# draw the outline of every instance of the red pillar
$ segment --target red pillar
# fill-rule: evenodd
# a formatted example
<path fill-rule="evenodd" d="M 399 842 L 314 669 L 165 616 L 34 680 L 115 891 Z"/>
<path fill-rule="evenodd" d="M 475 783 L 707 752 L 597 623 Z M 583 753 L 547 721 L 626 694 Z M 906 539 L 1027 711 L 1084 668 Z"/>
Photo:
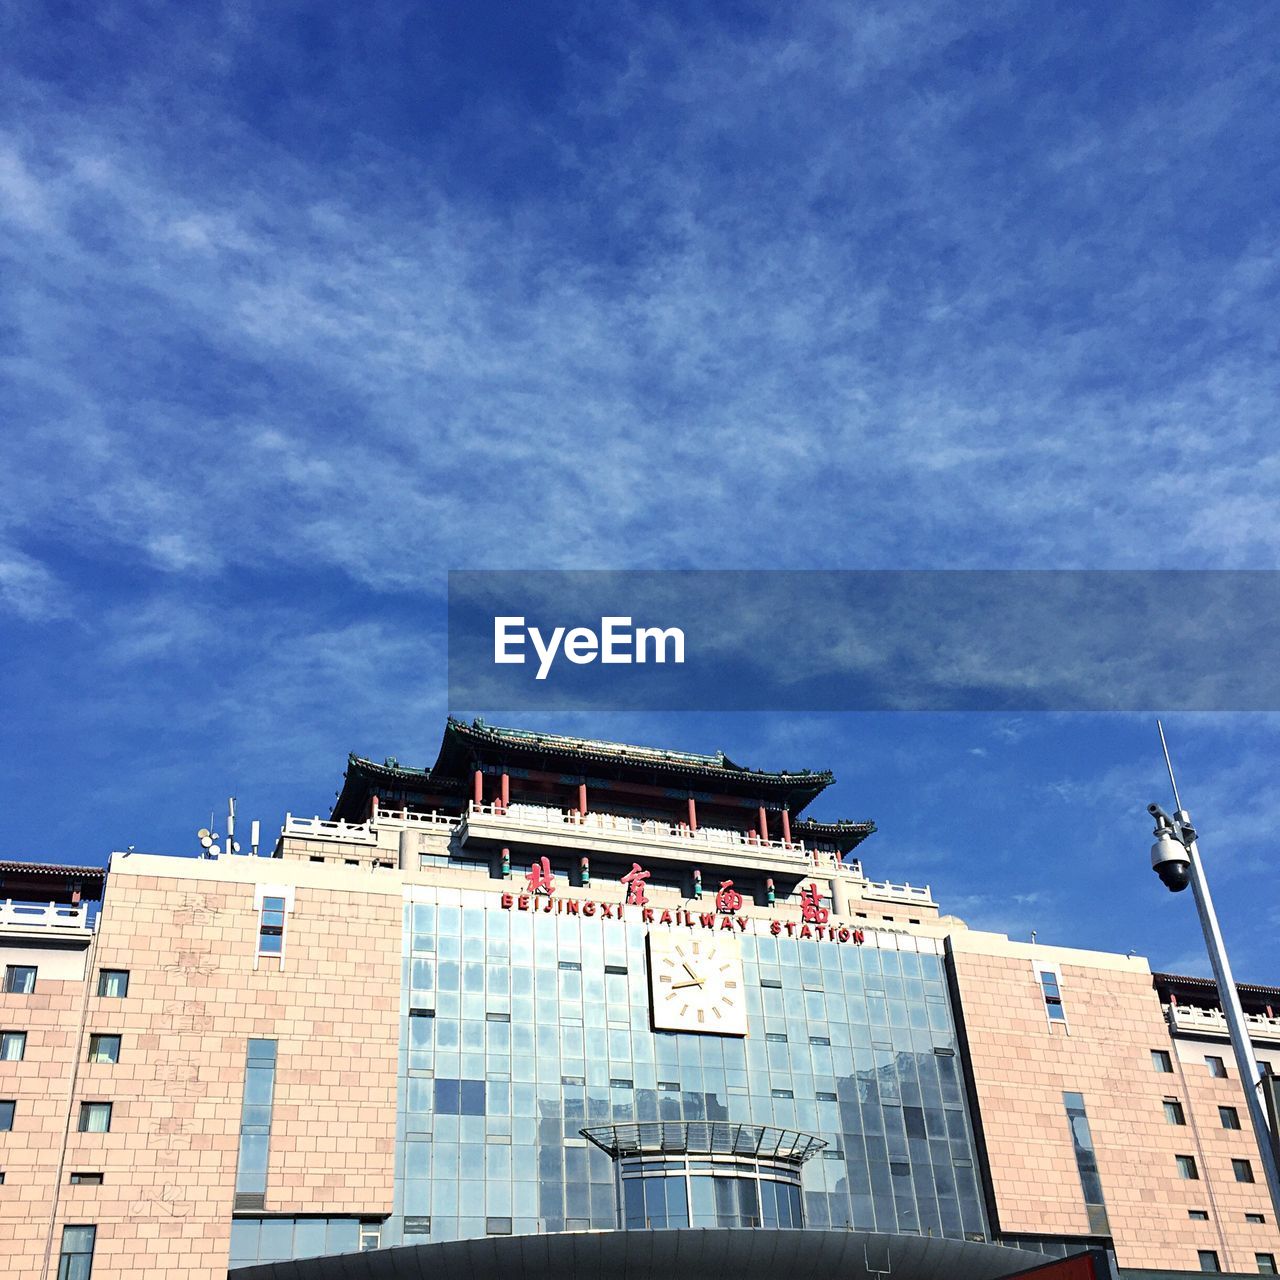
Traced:
<path fill-rule="evenodd" d="M 473 801 L 478 806 L 483 804 L 483 775 L 481 770 L 477 768 L 474 773 L 473 784 Z"/>
<path fill-rule="evenodd" d="M 694 796 L 688 796 L 688 824 L 691 831 L 697 831 L 698 827 L 697 821 L 696 802 Z"/>
<path fill-rule="evenodd" d="M 585 817 L 588 811 L 587 788 L 585 780 L 578 785 L 578 811 L 581 816 Z"/>
<path fill-rule="evenodd" d="M 379 802 L 378 797 L 375 793 L 370 799 L 369 820 L 375 823 L 377 822 Z"/>
<path fill-rule="evenodd" d="M 767 842 L 769 838 L 767 818 L 765 807 L 761 805 L 758 811 L 759 834 L 762 842 Z"/>
<path fill-rule="evenodd" d="M 509 774 L 504 770 L 501 775 L 501 807 L 503 812 L 506 812 L 510 803 L 510 795 Z"/>
<path fill-rule="evenodd" d="M 788 808 L 784 807 L 781 812 L 782 829 L 783 839 L 787 845 L 791 845 L 791 834 Z"/>

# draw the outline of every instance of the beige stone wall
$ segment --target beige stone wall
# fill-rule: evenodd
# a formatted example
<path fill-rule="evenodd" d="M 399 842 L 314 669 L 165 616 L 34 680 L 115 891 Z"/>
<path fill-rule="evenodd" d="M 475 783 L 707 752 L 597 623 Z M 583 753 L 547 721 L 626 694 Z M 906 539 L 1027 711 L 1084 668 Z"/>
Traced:
<path fill-rule="evenodd" d="M 1088 1225 L 1062 1094 L 1070 1090 L 1083 1094 L 1120 1266 L 1198 1270 L 1197 1250 L 1213 1249 L 1225 1270 L 1256 1271 L 1255 1251 L 1280 1252 L 1280 1240 L 1262 1183 L 1247 1188 L 1234 1182 L 1225 1148 L 1251 1145 L 1241 1098 L 1243 1132 L 1205 1136 L 1208 1116 L 1217 1125 L 1216 1094 L 1239 1096 L 1238 1081 L 1212 1081 L 1201 1062 L 1201 1077 L 1156 1072 L 1150 1051 L 1174 1049 L 1145 960 L 1013 943 L 993 935 L 966 932 L 951 939 L 951 951 L 1000 1230 L 1012 1234 L 1088 1234 Z M 1066 1026 L 1049 1025 L 1033 963 L 1059 973 Z M 1196 1156 L 1201 1180 L 1183 1181 L 1176 1166 L 1178 1153 Z M 1165 1097 L 1182 1101 L 1189 1124 L 1172 1126 L 1164 1116 Z M 1266 1226 L 1248 1226 L 1243 1219 L 1247 1210 L 1266 1213 Z M 1188 1209 L 1208 1209 L 1209 1222 L 1191 1221 Z"/>
<path fill-rule="evenodd" d="M 94 1280 L 142 1275 L 201 1280 L 225 1277 L 248 1037 L 274 1038 L 279 1048 L 265 1208 L 271 1213 L 387 1215 L 392 1209 L 402 897 L 398 880 L 371 891 L 369 873 L 352 889 L 338 870 L 269 860 L 184 863 L 138 856 L 114 865 L 99 927 L 94 966 L 131 971 L 126 999 L 90 997 L 55 1228 L 55 1256 L 62 1223 L 97 1223 Z M 255 969 L 258 917 L 254 904 L 255 883 L 298 881 L 286 929 L 284 965 L 265 957 Z M 30 1224 L 17 1231 L 42 1253 L 53 1182 L 47 1175 L 30 1193 Z M 38 1152 L 32 1158 L 55 1163 L 66 1111 L 65 1069 Z M 74 1131 L 80 1101 L 112 1102 L 111 1132 L 95 1134 Z M 75 1035 L 75 993 L 49 993 L 49 1017 L 62 1041 Z M 122 1035 L 119 1064 L 87 1064 L 88 1034 L 96 1031 Z M 103 1186 L 68 1186 L 71 1170 L 102 1171 Z M 39 1276 L 39 1259 L 28 1250 L 12 1275 Z M 22 1181 L 10 1173 L 5 1204 Z M 334 888 L 315 884 L 322 872 Z"/>
<path fill-rule="evenodd" d="M 0 994 L 0 1029 L 27 1031 L 26 1054 L 21 1062 L 0 1062 L 0 1098 L 17 1102 L 13 1131 L 0 1134 L 0 1167 L 6 1175 L 0 1196 L 0 1277 L 39 1277 L 44 1256 L 64 1134 L 81 1011 L 85 994 L 83 977 L 88 949 L 87 938 L 81 947 L 44 954 L 24 949 L 4 948 L 0 963 L 38 965 L 36 989 L 31 995 Z M 67 976 L 49 978 L 49 972 Z"/>

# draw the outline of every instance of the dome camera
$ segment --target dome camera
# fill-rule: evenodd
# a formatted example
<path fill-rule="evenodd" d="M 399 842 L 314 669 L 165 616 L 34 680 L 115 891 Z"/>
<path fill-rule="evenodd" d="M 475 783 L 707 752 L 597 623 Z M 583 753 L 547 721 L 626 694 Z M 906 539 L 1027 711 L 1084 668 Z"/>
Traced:
<path fill-rule="evenodd" d="M 1152 868 L 1171 892 L 1182 892 L 1190 882 L 1190 858 L 1187 849 L 1174 833 L 1173 824 L 1159 806 L 1154 804 L 1149 806 L 1149 810 L 1156 819 L 1155 835 L 1156 840 L 1151 849 Z"/>

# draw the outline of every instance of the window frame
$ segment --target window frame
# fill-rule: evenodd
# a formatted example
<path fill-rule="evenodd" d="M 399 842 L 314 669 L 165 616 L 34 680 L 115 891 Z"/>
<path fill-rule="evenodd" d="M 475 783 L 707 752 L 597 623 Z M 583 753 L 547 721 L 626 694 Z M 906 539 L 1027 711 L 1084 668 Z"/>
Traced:
<path fill-rule="evenodd" d="M 1221 1273 L 1221 1266 L 1218 1253 L 1214 1250 L 1197 1250 L 1200 1273 Z M 1212 1265 L 1206 1266 L 1206 1260 L 1211 1260 Z"/>
<path fill-rule="evenodd" d="M 1235 1181 L 1242 1184 L 1251 1184 L 1255 1182 L 1255 1177 L 1250 1159 L 1237 1157 L 1230 1160 Z"/>
<path fill-rule="evenodd" d="M 1157 1074 L 1174 1074 L 1174 1069 L 1170 1050 L 1158 1049 L 1149 1050 L 1153 1067 Z"/>
<path fill-rule="evenodd" d="M 105 968 L 99 968 L 98 974 L 97 993 L 98 998 L 117 999 L 127 998 L 130 981 L 130 970 Z M 107 989 L 111 984 L 111 979 L 123 977 L 123 991 L 117 992 Z"/>
<path fill-rule="evenodd" d="M 57 1272 L 57 1280 L 91 1280 L 94 1251 L 96 1243 L 96 1224 L 65 1224 L 61 1241 Z M 68 1235 L 72 1232 L 88 1232 L 88 1249 L 68 1250 Z M 87 1257 L 88 1261 L 86 1266 L 75 1266 L 76 1260 Z"/>
<path fill-rule="evenodd" d="M 6 964 L 5 971 L 3 993 L 8 994 L 26 995 L 34 994 L 38 980 L 38 965 L 28 965 Z M 20 974 L 30 974 L 29 985 L 18 986 L 16 977 Z"/>
<path fill-rule="evenodd" d="M 83 1100 L 80 1105 L 80 1109 L 77 1119 L 77 1132 L 84 1133 L 107 1133 L 111 1131 L 111 1124 L 113 1117 L 113 1102 L 104 1100 Z M 88 1123 L 90 1117 L 96 1114 L 104 1114 L 106 1123 L 102 1128 L 96 1128 Z M 101 1112 L 96 1109 L 106 1109 Z"/>
<path fill-rule="evenodd" d="M 16 1062 L 24 1060 L 28 1039 L 28 1031 L 20 1029 L 5 1029 L 0 1031 L 0 1062 Z M 19 1046 L 17 1054 L 12 1056 L 5 1052 L 6 1046 L 14 1042 Z"/>
<path fill-rule="evenodd" d="M 1176 1126 L 1185 1126 L 1187 1122 L 1184 1107 L 1180 1099 L 1172 1097 L 1167 1097 L 1162 1100 L 1167 1125 Z"/>
<path fill-rule="evenodd" d="M 1217 1055 L 1205 1055 L 1205 1062 L 1211 1077 L 1217 1079 L 1228 1079 L 1230 1075 L 1224 1058 Z"/>
<path fill-rule="evenodd" d="M 0 1132 L 12 1132 L 16 1115 L 17 1099 L 0 1099 Z"/>
<path fill-rule="evenodd" d="M 1193 1181 L 1200 1180 L 1198 1165 L 1194 1155 L 1183 1154 L 1179 1153 L 1175 1155 L 1177 1166 L 1182 1180 Z"/>
<path fill-rule="evenodd" d="M 1277 1270 L 1276 1255 L 1270 1252 L 1255 1252 L 1254 1259 L 1258 1274 L 1269 1275 L 1274 1275 L 1278 1274 Z M 1264 1270 L 1264 1259 L 1266 1264 Z"/>
<path fill-rule="evenodd" d="M 115 1065 L 119 1063 L 122 1044 L 122 1036 L 117 1033 L 92 1032 L 89 1038 L 89 1044 L 86 1062 L 91 1064 L 106 1065 Z M 102 1045 L 114 1042 L 115 1056 L 105 1056 L 101 1054 Z"/>

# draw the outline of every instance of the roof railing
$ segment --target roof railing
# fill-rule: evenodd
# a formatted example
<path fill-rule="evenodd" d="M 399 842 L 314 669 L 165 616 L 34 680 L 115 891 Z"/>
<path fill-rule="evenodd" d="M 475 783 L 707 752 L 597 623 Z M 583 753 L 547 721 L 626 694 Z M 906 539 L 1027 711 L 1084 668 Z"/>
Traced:
<path fill-rule="evenodd" d="M 74 906 L 53 902 L 45 903 L 29 903 L 8 899 L 0 903 L 0 929 L 7 927 L 50 927 L 83 929 L 88 927 L 89 910 L 87 905 Z"/>

